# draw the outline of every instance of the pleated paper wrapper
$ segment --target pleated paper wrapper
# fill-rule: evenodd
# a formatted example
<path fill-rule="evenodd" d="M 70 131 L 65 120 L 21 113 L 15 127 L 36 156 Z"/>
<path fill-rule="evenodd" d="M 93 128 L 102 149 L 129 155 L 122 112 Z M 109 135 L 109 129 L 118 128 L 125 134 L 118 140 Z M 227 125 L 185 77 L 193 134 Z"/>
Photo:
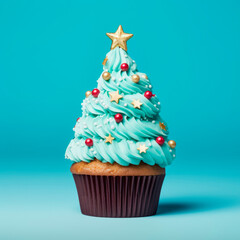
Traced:
<path fill-rule="evenodd" d="M 81 210 L 83 214 L 92 216 L 103 217 L 139 217 L 148 216 L 156 214 L 162 185 L 165 175 L 165 174 L 153 176 L 107 176 L 83 175 L 73 174 L 77 189 Z"/>

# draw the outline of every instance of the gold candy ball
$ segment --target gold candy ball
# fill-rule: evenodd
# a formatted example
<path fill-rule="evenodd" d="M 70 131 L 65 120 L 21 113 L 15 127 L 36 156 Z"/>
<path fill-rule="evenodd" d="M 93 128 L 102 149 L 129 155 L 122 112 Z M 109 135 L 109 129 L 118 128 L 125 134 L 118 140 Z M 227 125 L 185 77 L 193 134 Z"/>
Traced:
<path fill-rule="evenodd" d="M 111 78 L 111 74 L 108 72 L 104 72 L 102 75 L 103 79 L 105 80 L 109 80 Z"/>
<path fill-rule="evenodd" d="M 142 78 L 148 79 L 148 76 L 146 74 L 142 74 Z"/>
<path fill-rule="evenodd" d="M 176 142 L 174 140 L 170 140 L 169 142 L 168 140 L 168 146 L 169 144 L 170 148 L 174 149 L 176 146 Z"/>
<path fill-rule="evenodd" d="M 85 94 L 87 98 L 88 97 L 91 95 L 91 91 L 87 91 Z"/>
<path fill-rule="evenodd" d="M 141 80 L 140 79 L 139 75 L 135 74 L 133 76 L 132 74 L 132 78 L 131 76 L 133 82 L 136 83 L 137 83 Z"/>

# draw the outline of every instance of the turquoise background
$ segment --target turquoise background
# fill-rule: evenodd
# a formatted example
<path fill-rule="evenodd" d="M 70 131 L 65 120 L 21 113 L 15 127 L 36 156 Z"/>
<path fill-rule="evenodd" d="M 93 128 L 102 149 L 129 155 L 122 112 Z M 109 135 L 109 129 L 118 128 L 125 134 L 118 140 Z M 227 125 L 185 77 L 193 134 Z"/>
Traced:
<path fill-rule="evenodd" d="M 132 1 L 34 1 L 0 0 L 0 7 L 0 139 L 0 239 L 70 239 L 75 237 L 85 239 L 239 239 L 240 201 L 240 177 L 239 128 L 240 116 L 239 111 L 240 67 L 240 1 Z M 147 73 L 153 85 L 153 90 L 161 100 L 162 110 L 161 115 L 167 122 L 170 128 L 170 138 L 177 140 L 177 161 L 167 169 L 167 176 L 163 187 L 158 215 L 153 217 L 133 219 L 110 219 L 89 217 L 81 215 L 74 183 L 69 170 L 71 163 L 64 159 L 65 148 L 73 135 L 72 129 L 76 120 L 81 114 L 81 103 L 87 91 L 96 87 L 96 82 L 102 70 L 102 62 L 110 48 L 111 42 L 106 36 L 105 32 L 114 32 L 121 23 L 125 32 L 135 34 L 128 42 L 128 53 L 136 62 L 140 71 Z"/>

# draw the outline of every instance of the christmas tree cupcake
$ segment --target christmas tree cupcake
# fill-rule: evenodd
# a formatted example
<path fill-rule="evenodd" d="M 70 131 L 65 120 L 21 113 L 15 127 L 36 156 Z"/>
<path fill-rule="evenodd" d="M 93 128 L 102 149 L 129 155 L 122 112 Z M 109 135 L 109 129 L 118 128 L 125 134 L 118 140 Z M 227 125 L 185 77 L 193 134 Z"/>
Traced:
<path fill-rule="evenodd" d="M 125 33 L 120 25 L 115 33 L 106 33 L 112 41 L 111 51 L 107 55 L 103 63 L 104 70 L 99 79 L 97 88 L 86 92 L 86 97 L 82 104 L 82 117 L 78 118 L 74 128 L 75 136 L 71 141 L 66 151 L 66 157 L 74 162 L 71 169 L 77 188 L 81 210 L 83 214 L 104 217 L 136 217 L 154 215 L 157 210 L 161 188 L 165 175 L 165 167 L 173 162 L 175 155 L 175 141 L 168 139 L 168 128 L 166 122 L 159 116 L 160 104 L 158 97 L 152 93 L 152 86 L 146 74 L 139 72 L 135 61 L 128 55 L 126 42 L 134 35 Z"/>

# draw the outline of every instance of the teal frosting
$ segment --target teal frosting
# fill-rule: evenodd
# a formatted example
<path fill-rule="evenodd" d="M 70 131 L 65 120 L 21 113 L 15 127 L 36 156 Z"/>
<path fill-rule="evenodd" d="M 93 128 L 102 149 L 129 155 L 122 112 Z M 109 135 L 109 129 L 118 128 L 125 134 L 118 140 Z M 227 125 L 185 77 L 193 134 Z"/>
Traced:
<path fill-rule="evenodd" d="M 96 99 L 91 95 L 82 102 L 82 116 L 77 122 L 74 128 L 75 133 L 75 137 L 70 143 L 66 151 L 66 157 L 76 162 L 84 161 L 89 162 L 96 158 L 103 162 L 116 163 L 125 166 L 132 164 L 137 165 L 142 161 L 149 165 L 153 165 L 157 164 L 162 167 L 169 165 L 175 157 L 175 149 L 171 149 L 168 144 L 168 127 L 166 131 L 160 129 L 159 122 L 166 124 L 159 115 L 160 109 L 160 103 L 158 97 L 154 96 L 149 100 L 143 95 L 147 91 L 152 91 L 152 87 L 149 79 L 144 78 L 143 73 L 138 72 L 136 64 L 122 48 L 117 47 L 109 52 L 107 55 L 108 60 L 104 67 L 104 71 L 111 72 L 111 78 L 107 81 L 100 76 L 97 88 L 101 91 Z M 113 92 L 118 90 L 122 97 L 117 104 L 115 101 L 111 102 L 109 92 Z M 116 123 L 114 115 L 120 112 L 124 117 L 122 122 Z M 158 136 L 164 137 L 165 143 L 161 146 L 157 144 L 155 140 Z M 138 74 L 141 80 L 135 84 L 131 79 L 132 74 Z M 131 104 L 134 100 L 139 100 L 142 104 L 140 109 L 136 108 Z M 137 148 L 144 143 L 147 148 L 146 153 L 140 153 Z M 128 71 L 121 71 L 120 67 L 122 63 L 126 63 L 130 66 Z M 91 148 L 85 145 L 86 138 L 91 138 L 94 144 Z M 111 144 L 105 142 L 105 137 L 110 134 L 114 139 Z"/>

